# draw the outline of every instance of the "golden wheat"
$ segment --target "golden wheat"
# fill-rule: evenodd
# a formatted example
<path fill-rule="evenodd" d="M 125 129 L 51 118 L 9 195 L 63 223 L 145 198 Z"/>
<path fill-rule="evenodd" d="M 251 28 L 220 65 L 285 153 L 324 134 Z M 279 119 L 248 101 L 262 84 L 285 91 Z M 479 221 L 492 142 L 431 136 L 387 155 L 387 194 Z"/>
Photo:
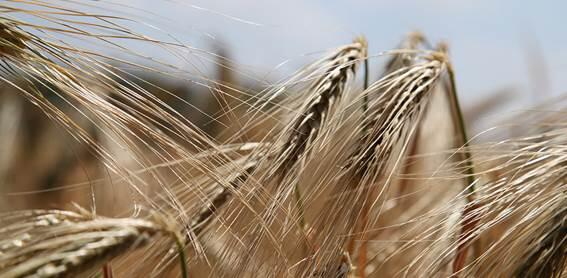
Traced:
<path fill-rule="evenodd" d="M 0 19 L 0 80 L 53 119 L 100 161 L 100 167 L 113 173 L 107 180 L 98 176 L 84 187 L 90 187 L 91 211 L 39 210 L 13 211 L 0 215 L 0 277 L 55 277 L 77 275 L 181 276 L 280 277 L 376 277 L 387 276 L 432 277 L 566 277 L 566 158 L 564 118 L 560 113 L 532 119 L 536 126 L 515 137 L 483 144 L 469 140 L 457 93 L 455 75 L 446 44 L 441 43 L 434 49 L 420 32 L 410 33 L 394 51 L 386 52 L 385 67 L 378 80 L 368 86 L 370 56 L 366 40 L 359 37 L 257 94 L 244 91 L 227 71 L 237 67 L 221 55 L 211 55 L 221 69 L 219 82 L 203 76 L 192 76 L 212 92 L 208 119 L 219 124 L 205 131 L 172 107 L 177 95 L 122 69 L 117 63 L 156 74 L 166 67 L 157 69 L 73 46 L 56 36 L 78 36 L 131 53 L 118 40 L 135 40 L 168 49 L 194 49 L 180 43 L 155 40 L 120 25 L 122 17 L 95 15 L 36 0 L 24 4 L 6 0 L 0 6 L 5 13 Z M 97 199 L 122 206 L 108 214 L 132 214 L 128 217 L 101 217 Z M 25 15 L 47 20 L 57 27 L 20 21 L 17 15 Z M 64 158 L 53 175 L 57 181 L 74 161 Z M 0 183 L 11 181 L 2 176 L 13 168 L 4 157 L 0 162 Z M 356 77 L 360 63 L 366 63 L 365 82 L 361 87 Z M 117 184 L 126 186 L 127 195 L 104 188 Z M 10 131 L 15 122 L 0 122 L 1 132 Z M 147 90 L 149 86 L 172 98 L 161 98 Z M 1 135 L 2 144 L 13 142 L 15 137 Z M 97 196 L 94 185 L 107 192 Z M 27 113 L 22 107 L 15 115 Z"/>

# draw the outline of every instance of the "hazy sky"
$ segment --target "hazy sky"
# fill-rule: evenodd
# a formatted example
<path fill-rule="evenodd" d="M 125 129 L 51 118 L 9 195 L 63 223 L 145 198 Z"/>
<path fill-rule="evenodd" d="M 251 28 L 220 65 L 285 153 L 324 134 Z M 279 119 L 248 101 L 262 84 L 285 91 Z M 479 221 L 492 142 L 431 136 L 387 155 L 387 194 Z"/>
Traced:
<path fill-rule="evenodd" d="M 158 25 L 185 42 L 201 47 L 210 47 L 216 43 L 225 45 L 230 51 L 232 58 L 242 67 L 265 73 L 287 59 L 291 61 L 277 71 L 281 74 L 288 73 L 316 56 L 304 56 L 350 42 L 355 35 L 364 34 L 369 41 L 370 55 L 394 48 L 404 35 L 413 30 L 422 30 L 434 44 L 438 39 L 449 42 L 452 59 L 456 69 L 459 89 L 465 100 L 476 98 L 499 89 L 512 87 L 525 94 L 539 90 L 541 94 L 558 94 L 567 90 L 567 47 L 567 38 L 565 34 L 567 1 L 492 1 L 488 0 L 466 1 L 435 0 L 431 1 L 302 1 L 295 0 L 279 1 L 232 0 L 228 1 L 209 0 L 196 1 L 125 0 L 120 2 L 145 11 L 141 13 L 152 24 Z M 378 66 L 385 58 L 373 58 L 372 63 Z"/>

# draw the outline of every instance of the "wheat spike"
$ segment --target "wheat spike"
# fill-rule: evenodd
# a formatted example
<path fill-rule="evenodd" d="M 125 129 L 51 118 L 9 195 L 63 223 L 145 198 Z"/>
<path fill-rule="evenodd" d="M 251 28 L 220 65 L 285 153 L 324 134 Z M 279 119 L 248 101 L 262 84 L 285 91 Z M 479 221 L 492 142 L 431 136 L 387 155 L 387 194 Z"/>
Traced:
<path fill-rule="evenodd" d="M 79 213 L 52 210 L 46 211 L 17 212 L 2 216 L 0 222 L 9 223 L 0 230 L 2 237 L 0 244 L 0 277 L 68 277 L 72 275 L 86 274 L 100 268 L 104 264 L 114 258 L 146 245 L 159 236 L 176 236 L 179 231 L 171 230 L 173 226 L 162 221 L 162 217 L 156 217 L 152 220 L 148 220 L 132 218 L 109 218 L 99 217 L 93 218 L 93 216 L 83 211 Z"/>
<path fill-rule="evenodd" d="M 444 62 L 429 58 L 425 55 L 415 57 L 416 61 L 413 65 L 402 68 L 386 76 L 369 87 L 363 94 L 368 94 L 370 100 L 368 114 L 357 126 L 353 148 L 341 172 L 337 174 L 332 188 L 334 197 L 318 218 L 316 227 L 321 246 L 318 254 L 319 258 L 308 269 L 313 270 L 325 265 L 326 271 L 333 271 L 339 265 L 340 253 L 347 238 L 339 236 L 351 234 L 355 227 L 365 206 L 373 207 L 379 204 L 380 196 L 387 186 L 389 174 L 387 165 L 395 164 L 395 160 L 404 155 L 404 147 L 411 136 L 412 131 L 419 122 L 420 113 L 427 103 L 432 89 L 436 86 L 444 66 Z M 395 146 L 402 146 L 401 150 Z M 376 182 L 380 186 L 373 186 Z"/>
<path fill-rule="evenodd" d="M 545 219 L 552 220 L 537 227 L 529 227 L 533 229 L 531 237 L 533 242 L 526 248 L 528 252 L 522 257 L 526 259 L 518 268 L 515 272 L 515 277 L 562 277 L 565 270 L 567 259 L 567 201 L 564 200 L 556 206 L 550 207 L 551 216 L 545 215 Z"/>
<path fill-rule="evenodd" d="M 207 204 L 203 207 L 198 215 L 195 219 L 191 224 L 188 230 L 192 232 L 198 236 L 205 229 L 219 209 L 227 203 L 232 196 L 233 192 L 237 191 L 240 187 L 242 183 L 245 183 L 249 176 L 253 173 L 257 166 L 257 162 L 251 161 L 246 164 L 242 169 L 243 170 L 238 169 L 238 171 L 242 171 L 235 178 L 231 179 L 230 187 L 222 187 L 219 193 L 213 196 Z"/>
<path fill-rule="evenodd" d="M 564 152 L 565 128 L 557 128 L 539 135 L 473 146 L 471 152 L 477 154 L 477 165 L 488 169 L 475 174 L 482 182 L 478 184 L 473 202 L 466 201 L 467 206 L 474 208 L 456 224 L 463 226 L 473 218 L 477 226 L 469 233 L 463 234 L 447 250 L 457 251 L 464 242 L 466 247 L 475 241 L 482 240 L 478 250 L 480 254 L 473 259 L 468 256 L 463 258 L 463 266 L 455 275 L 472 276 L 485 276 L 550 277 L 563 275 L 564 267 L 565 237 L 563 236 L 565 227 L 565 176 L 563 169 L 566 159 Z M 437 259 L 442 262 L 452 252 L 447 252 Z M 458 203 L 466 199 L 468 194 L 464 194 L 455 200 Z"/>
<path fill-rule="evenodd" d="M 415 60 L 414 58 L 416 54 L 415 50 L 419 49 L 419 45 L 426 43 L 426 38 L 422 33 L 415 31 L 417 32 L 412 32 L 407 35 L 397 48 L 403 52 L 401 53 L 397 53 L 392 55 L 386 63 L 382 76 L 385 76 L 403 67 L 410 66 Z"/>
<path fill-rule="evenodd" d="M 308 95 L 298 115 L 291 122 L 290 131 L 286 131 L 287 137 L 280 154 L 276 160 L 280 165 L 276 171 L 282 176 L 285 176 L 293 167 L 296 162 L 301 159 L 311 143 L 316 139 L 321 130 L 329 120 L 328 118 L 332 116 L 332 109 L 341 98 L 343 94 L 350 75 L 355 73 L 358 63 L 364 60 L 367 54 L 367 43 L 365 39 L 361 37 L 355 40 L 353 44 L 342 47 L 326 61 L 322 62 L 322 66 L 326 72 L 320 77 L 316 79 L 308 91 Z"/>

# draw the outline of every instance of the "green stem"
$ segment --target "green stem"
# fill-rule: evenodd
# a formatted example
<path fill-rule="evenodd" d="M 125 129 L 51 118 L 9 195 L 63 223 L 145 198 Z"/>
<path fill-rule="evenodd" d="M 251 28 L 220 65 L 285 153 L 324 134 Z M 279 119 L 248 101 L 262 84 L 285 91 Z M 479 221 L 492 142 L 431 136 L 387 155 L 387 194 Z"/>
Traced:
<path fill-rule="evenodd" d="M 178 250 L 178 253 L 180 261 L 181 274 L 182 278 L 189 278 L 188 270 L 186 264 L 186 257 L 183 244 L 179 237 L 177 236 L 175 236 L 176 245 Z"/>
<path fill-rule="evenodd" d="M 299 225 L 302 231 L 306 234 L 306 222 L 304 216 L 304 207 L 302 198 L 300 190 L 298 185 L 296 184 L 294 187 L 294 191 L 296 202 L 296 206 L 300 214 L 299 219 Z"/>
<path fill-rule="evenodd" d="M 453 116 L 456 125 L 457 131 L 460 136 L 461 142 L 459 142 L 460 147 L 463 147 L 462 158 L 465 163 L 466 169 L 466 181 L 468 193 L 466 196 L 467 203 L 464 209 L 462 217 L 463 220 L 457 248 L 457 253 L 453 265 L 453 272 L 454 276 L 462 270 L 466 259 L 470 242 L 474 241 L 476 257 L 480 256 L 480 242 L 473 239 L 467 239 L 475 228 L 479 221 L 478 217 L 474 215 L 475 211 L 478 207 L 474 204 L 476 191 L 474 184 L 474 167 L 469 148 L 468 139 L 465 126 L 464 119 L 459 103 L 456 88 L 455 76 L 451 64 L 447 63 L 447 68 L 450 81 L 450 91 L 448 95 Z"/>
<path fill-rule="evenodd" d="M 451 64 L 447 63 L 447 68 L 451 87 L 448 96 L 450 102 L 451 112 L 453 114 L 453 118 L 456 119 L 455 124 L 457 129 L 457 133 L 460 135 L 460 139 L 459 146 L 464 148 L 464 152 L 462 152 L 462 158 L 465 163 L 466 169 L 466 177 L 468 192 L 467 196 L 467 200 L 469 203 L 473 201 L 475 192 L 474 179 L 474 167 L 471 155 L 468 149 L 469 148 L 469 144 L 463 114 L 459 102 L 456 89 L 455 77 L 453 69 Z"/>
<path fill-rule="evenodd" d="M 363 92 L 364 90 L 363 99 L 363 108 L 362 106 L 366 118 L 368 117 L 368 113 L 369 105 L 368 95 L 366 92 L 367 89 L 369 84 L 369 67 L 368 58 L 367 56 L 364 62 L 365 73 L 364 78 L 364 83 Z"/>

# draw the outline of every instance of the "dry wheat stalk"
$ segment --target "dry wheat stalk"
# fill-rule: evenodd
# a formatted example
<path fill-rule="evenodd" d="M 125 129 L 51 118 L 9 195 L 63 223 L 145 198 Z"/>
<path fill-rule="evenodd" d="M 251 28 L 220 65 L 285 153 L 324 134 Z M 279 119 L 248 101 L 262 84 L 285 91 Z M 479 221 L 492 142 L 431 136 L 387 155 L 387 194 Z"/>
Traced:
<path fill-rule="evenodd" d="M 375 85 L 378 87 L 388 86 L 385 92 L 383 92 L 371 106 L 371 116 L 361 125 L 365 127 L 366 131 L 361 138 L 361 143 L 358 148 L 352 156 L 352 165 L 348 166 L 360 177 L 367 175 L 374 168 L 378 172 L 383 171 L 382 167 L 375 167 L 375 163 L 381 164 L 388 160 L 391 151 L 396 143 L 397 139 L 399 133 L 403 132 L 402 128 L 404 123 L 419 113 L 422 108 L 422 101 L 427 99 L 427 94 L 434 85 L 441 72 L 442 64 L 441 62 L 435 60 L 423 63 L 419 63 L 413 66 L 402 68 L 400 75 L 388 80 L 389 85 L 385 83 Z M 371 86 L 368 91 L 376 89 Z"/>
<path fill-rule="evenodd" d="M 257 162 L 252 161 L 246 164 L 242 169 L 243 170 L 238 169 L 239 173 L 236 177 L 229 179 L 233 181 L 230 183 L 231 187 L 225 187 L 221 189 L 218 193 L 211 198 L 210 202 L 203 207 L 198 215 L 188 228 L 188 230 L 198 236 L 205 229 L 219 209 L 226 203 L 233 194 L 233 192 L 238 190 L 241 184 L 245 182 L 252 173 L 253 173 L 257 166 Z"/>
<path fill-rule="evenodd" d="M 384 70 L 381 77 L 382 78 L 396 71 L 409 66 L 416 62 L 415 58 L 420 44 L 425 43 L 425 38 L 420 32 L 413 32 L 408 34 L 400 44 L 398 48 L 401 53 L 393 54 L 386 63 Z M 361 266 L 366 265 L 367 242 L 365 240 L 365 232 L 361 230 L 366 228 L 368 224 L 369 204 L 366 204 L 361 213 L 361 219 L 354 229 L 354 234 L 359 234 L 362 236 L 356 237 L 352 237 L 349 242 L 347 248 L 348 253 L 353 254 L 355 247 L 355 241 L 359 240 L 358 260 L 357 265 Z M 408 150 L 408 156 L 412 156 L 415 152 L 419 135 L 420 126 L 418 126 L 412 139 Z M 365 111 L 365 118 L 368 119 L 368 96 L 363 99 Z M 358 267 L 358 276 L 364 278 L 365 276 L 365 267 Z M 404 185 L 402 183 L 399 190 L 403 191 Z M 404 169 L 403 172 L 406 172 L 410 169 Z"/>
<path fill-rule="evenodd" d="M 292 118 L 290 128 L 282 132 L 288 137 L 283 144 L 280 154 L 274 160 L 278 165 L 274 170 L 278 180 L 289 179 L 295 180 L 294 174 L 288 176 L 288 174 L 296 172 L 303 165 L 297 166 L 297 162 L 308 160 L 309 150 L 332 119 L 334 115 L 334 109 L 345 93 L 349 79 L 353 79 L 359 62 L 364 61 L 367 57 L 367 40 L 359 36 L 352 44 L 339 48 L 332 56 L 322 63 L 322 67 L 326 72 L 315 80 L 308 90 L 308 93 L 298 115 Z M 303 233 L 307 233 L 307 224 L 305 220 L 303 198 L 299 186 L 292 182 L 293 186 L 295 203 L 299 214 L 299 225 Z"/>

